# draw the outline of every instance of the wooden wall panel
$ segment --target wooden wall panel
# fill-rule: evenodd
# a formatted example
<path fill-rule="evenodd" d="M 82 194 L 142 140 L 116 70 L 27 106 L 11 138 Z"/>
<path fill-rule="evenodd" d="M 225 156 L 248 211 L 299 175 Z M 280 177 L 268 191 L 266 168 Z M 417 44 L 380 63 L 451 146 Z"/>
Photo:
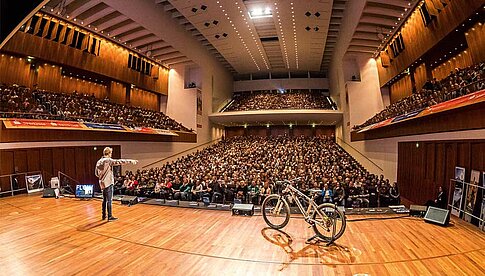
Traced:
<path fill-rule="evenodd" d="M 398 183 L 401 191 L 401 195 L 412 202 L 418 204 L 424 204 L 428 199 L 435 199 L 439 185 L 443 187 L 448 194 L 449 190 L 449 180 L 454 177 L 454 170 L 457 165 L 466 168 L 465 181 L 469 182 L 471 170 L 485 171 L 485 140 L 461 140 L 459 141 L 431 141 L 419 142 L 419 147 L 416 146 L 418 142 L 402 142 L 398 144 Z"/>
<path fill-rule="evenodd" d="M 15 172 L 24 172 L 28 171 L 28 164 L 27 157 L 28 159 L 27 151 L 25 150 L 17 150 L 15 151 L 14 152 L 14 168 Z"/>
<path fill-rule="evenodd" d="M 274 126 L 270 128 L 270 135 L 274 137 L 281 136 L 289 136 L 290 134 L 290 130 L 288 126 Z"/>
<path fill-rule="evenodd" d="M 130 96 L 130 102 L 131 106 L 140 107 L 145 108 L 150 110 L 159 111 L 159 100 L 157 95 L 153 93 L 140 89 L 134 88 L 136 89 L 131 89 Z"/>
<path fill-rule="evenodd" d="M 228 138 L 240 136 L 244 136 L 244 128 L 242 127 L 226 127 L 225 130 L 225 137 Z"/>
<path fill-rule="evenodd" d="M 43 64 L 38 67 L 38 71 L 37 84 L 39 89 L 55 92 L 61 92 L 65 93 L 70 90 L 63 90 L 61 87 L 61 67 L 53 65 Z"/>
<path fill-rule="evenodd" d="M 149 76 L 128 68 L 128 57 L 130 52 L 126 49 L 120 46 L 111 43 L 103 39 L 101 43 L 100 51 L 100 55 L 96 56 L 53 41 L 22 32 L 17 32 L 7 43 L 2 50 L 26 56 L 29 55 L 46 61 L 51 63 L 60 64 L 96 73 L 113 79 L 122 82 L 136 85 L 136 86 L 146 90 L 164 94 L 168 94 L 168 69 L 158 67 L 154 68 L 156 75 L 158 72 L 158 77 Z"/>
<path fill-rule="evenodd" d="M 417 91 L 419 91 L 424 85 L 427 81 L 426 63 L 423 63 L 421 64 L 415 68 L 414 75 L 415 83 Z"/>
<path fill-rule="evenodd" d="M 109 87 L 109 91 L 108 96 L 111 102 L 117 103 L 120 104 L 126 104 L 126 90 L 124 85 L 120 83 L 116 82 L 111 82 Z"/>
<path fill-rule="evenodd" d="M 402 78 L 390 86 L 390 100 L 391 104 L 396 102 L 403 98 L 411 95 L 412 93 L 412 86 L 411 79 L 409 75 L 407 75 Z"/>
<path fill-rule="evenodd" d="M 31 87 L 33 84 L 33 73 L 34 71 L 30 69 L 30 64 L 26 60 L 6 54 L 0 54 L 0 83 L 13 84 L 18 84 L 18 85 Z"/>
<path fill-rule="evenodd" d="M 446 78 L 450 73 L 456 69 L 460 69 L 465 68 L 474 64 L 470 50 L 466 50 L 461 53 L 450 59 L 432 70 L 433 78 L 435 78 L 439 80 Z"/>
<path fill-rule="evenodd" d="M 316 126 L 316 135 L 319 136 L 335 137 L 335 127 L 333 126 Z"/>
<path fill-rule="evenodd" d="M 76 177 L 76 162 L 75 157 L 76 159 L 75 153 L 75 149 L 73 148 L 66 148 L 62 151 L 64 151 L 64 170 L 63 172 L 72 177 Z"/>
<path fill-rule="evenodd" d="M 13 151 L 8 151 L 4 150 L 6 151 L 0 151 L 0 160 L 1 164 L 0 169 L 0 175 L 6 175 L 13 174 L 14 172 L 14 155 Z M 9 177 L 0 177 L 0 188 L 2 192 L 11 190 L 10 185 L 10 181 Z"/>
<path fill-rule="evenodd" d="M 107 86 L 87 81 L 69 77 L 63 76 L 60 81 L 60 91 L 64 93 L 72 93 L 75 91 L 82 94 L 94 95 L 97 99 L 105 99 L 108 95 L 108 90 Z"/>
<path fill-rule="evenodd" d="M 40 150 L 41 149 L 30 149 L 32 150 L 28 150 L 27 157 L 27 170 L 30 171 L 40 171 L 41 169 Z"/>
<path fill-rule="evenodd" d="M 51 148 L 41 148 L 40 151 L 40 169 L 43 171 L 51 173 L 55 172 L 53 164 L 55 162 L 53 159 L 53 149 Z"/>
<path fill-rule="evenodd" d="M 52 157 L 53 171 L 55 172 L 60 171 L 64 171 L 64 150 L 61 148 L 53 148 L 52 151 Z"/>
<path fill-rule="evenodd" d="M 395 76 L 402 72 L 434 46 L 438 44 L 443 38 L 483 5 L 483 0 L 454 0 L 449 2 L 446 8 L 438 14 L 436 20 L 427 27 L 424 25 L 419 11 L 415 10 L 409 17 L 401 31 L 404 43 L 406 48 L 399 56 L 395 58 L 389 67 L 383 67 L 379 56 L 377 64 L 381 87 Z"/>
<path fill-rule="evenodd" d="M 466 35 L 466 38 L 470 53 L 474 64 L 485 61 L 485 25 L 482 23 L 478 23 L 468 31 Z"/>
<path fill-rule="evenodd" d="M 266 137 L 268 132 L 267 127 L 259 126 L 261 127 L 248 127 L 246 133 L 248 134 L 246 135 L 253 136 Z"/>

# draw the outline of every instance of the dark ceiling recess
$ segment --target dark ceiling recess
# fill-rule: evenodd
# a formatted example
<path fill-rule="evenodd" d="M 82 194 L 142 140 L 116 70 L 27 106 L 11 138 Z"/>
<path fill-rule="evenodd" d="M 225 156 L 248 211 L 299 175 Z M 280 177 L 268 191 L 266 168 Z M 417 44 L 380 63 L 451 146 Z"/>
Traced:
<path fill-rule="evenodd" d="M 222 35 L 223 37 L 227 37 L 229 35 L 227 33 L 223 33 Z"/>
<path fill-rule="evenodd" d="M 211 26 L 210 25 L 210 24 L 211 23 L 207 22 L 203 24 L 207 27 Z"/>
<path fill-rule="evenodd" d="M 276 36 L 272 36 L 270 37 L 261 37 L 261 42 L 277 41 L 280 39 Z"/>
<path fill-rule="evenodd" d="M 208 9 L 207 8 L 207 6 L 205 5 L 201 5 L 201 9 L 204 10 Z"/>
<path fill-rule="evenodd" d="M 195 8 L 193 8 L 190 10 L 194 13 L 198 11 L 198 9 L 194 7 Z"/>
<path fill-rule="evenodd" d="M 317 17 L 319 17 L 321 14 L 317 11 L 314 15 Z"/>
<path fill-rule="evenodd" d="M 312 15 L 312 14 L 308 11 L 304 14 L 308 17 Z"/>
<path fill-rule="evenodd" d="M 215 25 L 217 25 L 219 22 L 220 21 L 214 20 L 212 23 Z"/>
<path fill-rule="evenodd" d="M 20 1 L 4 0 L 0 0 L 0 46 L 3 41 L 21 22 L 24 18 L 38 6 L 42 3 L 42 0 Z"/>
<path fill-rule="evenodd" d="M 217 33 L 215 36 L 216 39 L 219 39 L 220 37 L 219 33 L 218 35 Z"/>
<path fill-rule="evenodd" d="M 305 29 L 305 30 L 310 31 L 311 29 L 308 25 Z"/>

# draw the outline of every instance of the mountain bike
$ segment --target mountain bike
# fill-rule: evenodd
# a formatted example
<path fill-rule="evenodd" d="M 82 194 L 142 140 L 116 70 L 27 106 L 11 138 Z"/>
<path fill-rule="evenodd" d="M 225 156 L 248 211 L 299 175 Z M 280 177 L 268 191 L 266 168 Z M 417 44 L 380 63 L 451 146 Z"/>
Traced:
<path fill-rule="evenodd" d="M 311 190 L 311 197 L 307 196 L 291 184 L 299 180 L 299 179 L 280 181 L 276 185 L 284 185 L 281 194 L 274 194 L 267 196 L 264 200 L 261 208 L 263 217 L 268 226 L 274 229 L 282 229 L 289 223 L 290 217 L 290 208 L 288 203 L 288 199 L 295 203 L 302 215 L 305 221 L 313 228 L 315 235 L 307 240 L 308 241 L 318 237 L 329 244 L 341 237 L 345 231 L 346 225 L 346 219 L 344 213 L 331 203 L 325 203 L 317 205 L 314 200 L 317 194 L 322 192 L 319 190 Z M 308 203 L 307 207 L 303 207 L 303 203 Z"/>

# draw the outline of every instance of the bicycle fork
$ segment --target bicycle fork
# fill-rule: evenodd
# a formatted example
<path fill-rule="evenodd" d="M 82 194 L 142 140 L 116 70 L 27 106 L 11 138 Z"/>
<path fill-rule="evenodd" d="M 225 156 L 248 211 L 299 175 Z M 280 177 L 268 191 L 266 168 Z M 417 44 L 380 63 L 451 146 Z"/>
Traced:
<path fill-rule="evenodd" d="M 278 201 L 273 212 L 273 215 L 279 215 L 283 204 L 284 204 L 283 199 L 280 197 L 278 200 Z"/>

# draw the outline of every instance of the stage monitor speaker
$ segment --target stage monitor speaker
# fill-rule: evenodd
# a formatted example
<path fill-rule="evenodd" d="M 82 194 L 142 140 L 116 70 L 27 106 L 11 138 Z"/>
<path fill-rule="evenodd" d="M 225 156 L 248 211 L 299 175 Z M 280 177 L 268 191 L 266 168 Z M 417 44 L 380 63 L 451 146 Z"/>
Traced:
<path fill-rule="evenodd" d="M 232 208 L 232 215 L 236 215 L 251 216 L 254 214 L 254 205 L 252 204 L 234 204 L 234 206 Z"/>
<path fill-rule="evenodd" d="M 430 223 L 439 224 L 437 225 L 445 226 L 449 224 L 450 216 L 450 211 L 446 209 L 443 209 L 430 206 L 427 211 L 424 218 L 425 221 Z"/>
<path fill-rule="evenodd" d="M 410 210 L 409 214 L 412 216 L 414 216 L 423 217 L 425 214 L 427 210 L 427 206 L 417 205 L 410 205 Z"/>
<path fill-rule="evenodd" d="M 135 204 L 138 203 L 138 199 L 137 196 L 123 196 L 121 199 L 121 201 L 122 205 L 126 205 L 130 206 Z"/>
<path fill-rule="evenodd" d="M 59 190 L 56 188 L 45 188 L 43 191 L 43 198 L 58 198 L 59 196 Z"/>

